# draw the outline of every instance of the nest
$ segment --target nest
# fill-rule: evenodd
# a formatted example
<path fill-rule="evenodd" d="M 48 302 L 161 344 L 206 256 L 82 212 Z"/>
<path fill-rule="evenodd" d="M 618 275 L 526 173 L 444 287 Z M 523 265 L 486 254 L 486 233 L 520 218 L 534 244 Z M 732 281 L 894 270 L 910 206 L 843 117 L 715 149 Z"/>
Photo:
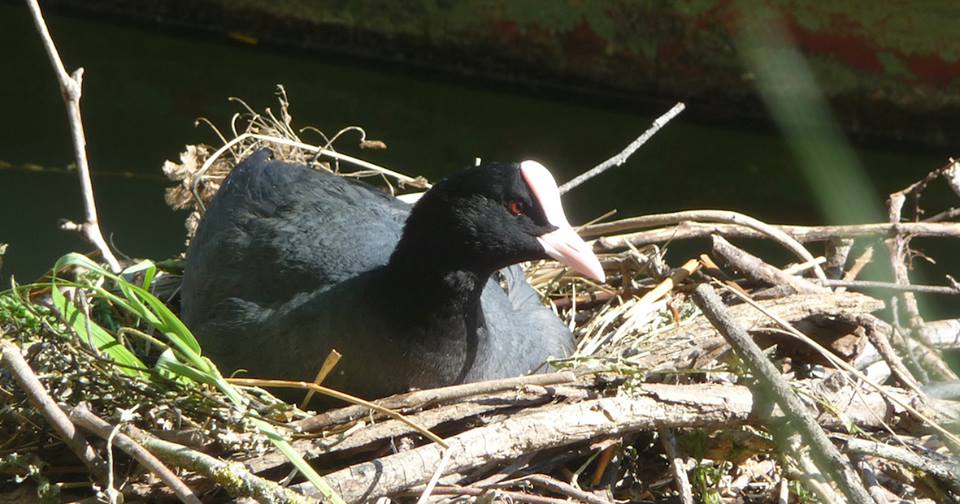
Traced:
<path fill-rule="evenodd" d="M 172 372 L 163 330 L 123 308 L 123 282 L 76 265 L 55 268 L 57 281 L 21 287 L 0 296 L 5 363 L 22 354 L 39 383 L 74 423 L 95 434 L 96 418 L 175 469 L 194 495 L 212 502 L 243 496 L 269 503 L 323 498 L 356 502 L 386 497 L 403 502 L 427 494 L 433 501 L 476 500 L 535 502 L 693 501 L 726 502 L 829 499 L 854 491 L 833 481 L 797 416 L 806 415 L 826 433 L 875 498 L 897 497 L 933 501 L 960 498 L 956 463 L 947 456 L 955 438 L 939 425 L 956 420 L 956 403 L 935 399 L 918 386 L 914 373 L 948 373 L 929 329 L 921 358 L 911 332 L 872 315 L 885 304 L 864 294 L 832 289 L 812 280 L 823 258 L 777 269 L 716 237 L 713 252 L 672 268 L 655 244 L 697 228 L 681 217 L 659 217 L 662 228 L 643 232 L 635 220 L 591 224 L 580 229 L 594 241 L 611 281 L 599 286 L 549 261 L 525 265 L 529 282 L 574 330 L 579 345 L 575 356 L 555 363 L 559 373 L 414 392 L 380 401 L 377 410 L 355 405 L 317 414 L 278 401 L 263 389 L 283 384 L 252 380 L 227 380 L 236 392 L 225 393 L 215 373 L 205 382 Z M 243 103 L 226 136 L 214 127 L 224 146 L 192 145 L 162 169 L 177 184 L 166 192 L 169 206 L 192 211 L 185 224 L 189 241 L 206 205 L 234 164 L 259 148 L 270 148 L 278 158 L 349 176 L 365 176 L 392 193 L 423 191 L 429 183 L 337 153 L 334 144 L 357 132 L 361 148 L 384 148 L 355 126 L 328 137 L 313 129 L 294 129 L 286 95 L 280 87 L 278 113 L 257 113 Z M 22 368 L 5 366 L 0 378 L 3 411 L 2 470 L 11 477 L 3 489 L 11 495 L 49 500 L 92 495 L 152 500 L 174 499 L 174 485 L 134 455 L 111 458 L 109 481 L 97 477 L 94 460 L 80 467 L 48 411 L 35 407 L 37 388 L 24 384 Z M 757 341 L 778 366 L 781 377 L 803 400 L 802 411 L 775 399 L 745 349 L 731 349 L 731 328 L 703 315 L 705 283 L 715 286 L 728 306 L 719 308 Z M 117 365 L 90 337 L 92 324 L 118 339 L 145 367 L 135 372 Z M 127 272 L 122 281 L 151 286 L 160 300 L 172 297 L 177 277 L 147 268 Z M 713 225 L 702 235 L 764 236 L 764 228 L 738 218 Z M 278 443 L 278 437 L 324 475 L 327 488 L 312 480 Z M 106 441 L 89 441 L 92 451 L 106 459 Z M 304 132 L 321 135 L 321 145 L 303 143 Z M 66 303 L 52 294 L 64 291 Z"/>

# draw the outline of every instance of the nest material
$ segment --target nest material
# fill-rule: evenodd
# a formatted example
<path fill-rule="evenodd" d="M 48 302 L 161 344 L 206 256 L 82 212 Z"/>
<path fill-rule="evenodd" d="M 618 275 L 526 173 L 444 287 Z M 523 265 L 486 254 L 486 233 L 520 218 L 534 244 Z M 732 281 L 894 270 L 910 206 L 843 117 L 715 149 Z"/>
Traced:
<path fill-rule="evenodd" d="M 718 333 L 688 299 L 693 269 L 667 267 L 658 249 L 629 247 L 601 256 L 611 280 L 606 286 L 595 285 L 550 261 L 527 265 L 528 279 L 572 326 L 579 342 L 577 355 L 555 365 L 577 369 L 587 378 L 559 375 L 486 386 L 472 385 L 446 392 L 423 391 L 385 403 L 448 438 L 453 459 L 432 494 L 510 501 L 556 497 L 603 503 L 616 499 L 658 501 L 691 494 L 702 501 L 771 500 L 788 492 L 807 500 L 811 491 L 836 492 L 805 480 L 803 450 L 774 443 L 781 415 L 758 416 L 749 390 L 738 383 L 753 381 Z M 48 391 L 65 404 L 87 403 L 93 412 L 115 421 L 118 411 L 137 411 L 131 424 L 215 455 L 223 461 L 242 461 L 254 476 L 268 482 L 289 475 L 289 461 L 269 447 L 244 416 L 211 389 L 173 381 L 133 379 L 102 359 L 49 308 L 41 287 L 25 303 L 0 295 L 3 339 L 17 342 Z M 253 407 L 282 426 L 296 448 L 326 472 L 329 483 L 348 501 L 380 495 L 417 495 L 446 455 L 404 422 L 372 416 L 366 408 L 349 407 L 312 417 L 290 407 L 282 407 L 258 389 L 244 389 Z M 933 461 L 944 448 L 899 409 L 888 407 L 882 395 L 864 388 L 777 331 L 767 316 L 742 303 L 730 309 L 734 317 L 772 348 L 784 372 L 803 393 L 823 426 L 837 435 L 858 435 L 892 429 L 914 452 L 933 445 Z M 232 136 L 251 135 L 223 150 L 203 145 L 187 146 L 178 163 L 166 162 L 164 172 L 178 184 L 166 192 L 170 207 L 191 210 L 186 226 L 191 237 L 204 207 L 236 162 L 262 147 L 271 148 L 277 157 L 340 173 L 339 165 L 318 162 L 313 151 L 291 145 L 302 141 L 292 126 L 286 96 L 280 89 L 280 115 L 254 113 L 249 107 L 233 120 Z M 868 317 L 883 304 L 859 293 L 792 293 L 760 302 L 763 309 L 804 328 L 848 363 L 869 363 L 868 331 L 883 331 L 883 324 Z M 0 375 L 4 440 L 0 468 L 15 481 L 31 481 L 44 497 L 56 497 L 55 471 L 69 460 L 39 412 L 25 398 L 7 372 Z M 960 494 L 949 487 L 935 486 L 905 470 L 906 464 L 860 454 L 879 482 L 873 491 L 922 499 Z M 164 487 L 120 457 L 128 496 L 155 499 L 166 495 Z M 227 497 L 210 485 L 211 477 L 191 465 L 188 482 L 217 501 Z M 944 414 L 905 389 L 886 386 L 886 393 L 919 406 L 930 416 Z M 114 328 L 136 324 L 105 303 L 100 319 L 112 320 Z M 292 488 L 311 495 L 312 486 L 294 479 Z M 141 357 L 156 359 L 155 352 L 129 344 Z M 732 288 L 757 292 L 763 286 L 742 282 Z M 320 146 L 330 150 L 337 134 Z M 581 486 L 602 490 L 598 493 L 584 491 Z"/>

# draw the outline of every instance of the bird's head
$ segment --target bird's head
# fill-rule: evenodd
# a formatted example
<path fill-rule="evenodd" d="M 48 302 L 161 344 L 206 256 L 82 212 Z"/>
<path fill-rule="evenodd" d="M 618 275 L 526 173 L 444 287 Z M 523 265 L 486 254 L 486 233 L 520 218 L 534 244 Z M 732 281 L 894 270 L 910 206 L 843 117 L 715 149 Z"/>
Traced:
<path fill-rule="evenodd" d="M 518 163 L 490 163 L 461 171 L 439 182 L 418 201 L 408 218 L 399 249 L 415 240 L 422 246 L 436 247 L 429 256 L 434 260 L 450 260 L 478 270 L 494 270 L 527 260 L 552 258 L 595 280 L 603 282 L 605 277 L 599 260 L 569 224 L 562 207 L 558 187 L 551 173 L 539 162 L 529 160 Z"/>

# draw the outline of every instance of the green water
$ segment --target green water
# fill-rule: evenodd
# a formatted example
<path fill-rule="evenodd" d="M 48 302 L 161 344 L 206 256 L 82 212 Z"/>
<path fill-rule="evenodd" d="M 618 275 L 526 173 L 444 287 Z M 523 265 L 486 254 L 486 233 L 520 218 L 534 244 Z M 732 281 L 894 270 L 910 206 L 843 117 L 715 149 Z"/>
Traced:
<path fill-rule="evenodd" d="M 134 257 L 166 258 L 182 251 L 182 215 L 168 210 L 163 201 L 162 161 L 175 158 L 184 144 L 217 141 L 206 127 L 194 128 L 194 119 L 202 115 L 223 126 L 237 108 L 226 101 L 229 96 L 242 97 L 256 109 L 275 105 L 274 84 L 284 83 L 292 102 L 295 122 L 333 132 L 346 125 L 363 125 L 372 137 L 388 143 L 387 151 L 361 153 L 365 158 L 403 172 L 435 178 L 472 162 L 477 156 L 490 160 L 535 158 L 550 166 L 562 182 L 612 155 L 647 128 L 653 118 L 668 109 L 628 110 L 542 93 L 512 90 L 464 78 L 442 78 L 369 62 L 353 63 L 317 54 L 268 49 L 182 33 L 167 33 L 85 18 L 50 16 L 48 22 L 68 67 L 85 67 L 83 112 L 103 227 L 120 251 Z M 622 216 L 696 208 L 722 208 L 742 211 L 771 222 L 810 224 L 843 222 L 845 217 L 822 215 L 785 140 L 774 130 L 705 126 L 682 117 L 669 125 L 624 166 L 571 192 L 565 199 L 572 222 L 583 222 L 616 207 Z M 73 158 L 63 107 L 49 63 L 24 7 L 0 4 L 0 61 L 4 62 L 0 86 L 4 117 L 0 124 L 0 161 L 19 166 L 30 164 L 64 168 Z M 75 175 L 2 168 L 0 172 L 0 242 L 11 243 L 2 272 L 26 281 L 38 276 L 66 251 L 88 249 L 78 237 L 56 229 L 59 218 L 79 219 L 83 216 Z M 902 152 L 892 145 L 889 151 L 858 149 L 855 156 L 866 169 L 877 193 L 866 206 L 882 219 L 884 196 L 940 165 L 949 153 Z M 958 256 L 956 244 L 929 244 L 934 257 Z M 928 270 L 933 279 L 951 271 L 940 265 Z M 674 247 L 684 253 L 699 253 L 702 245 Z M 354 153 L 346 141 L 341 150 Z"/>

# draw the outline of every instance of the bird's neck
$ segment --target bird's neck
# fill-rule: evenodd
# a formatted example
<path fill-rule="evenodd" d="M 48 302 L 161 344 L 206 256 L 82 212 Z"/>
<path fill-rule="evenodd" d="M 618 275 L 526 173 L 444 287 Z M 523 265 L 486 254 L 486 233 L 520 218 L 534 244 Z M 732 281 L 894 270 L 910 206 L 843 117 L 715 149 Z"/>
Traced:
<path fill-rule="evenodd" d="M 462 255 L 436 248 L 425 250 L 421 248 L 407 248 L 401 243 L 394 252 L 386 268 L 390 283 L 406 293 L 406 297 L 400 296 L 398 303 L 433 319 L 462 319 L 468 323 L 468 329 L 474 329 L 483 323 L 480 299 L 484 286 L 495 269 L 491 268 L 479 268 L 475 265 L 469 266 L 456 261 Z"/>

